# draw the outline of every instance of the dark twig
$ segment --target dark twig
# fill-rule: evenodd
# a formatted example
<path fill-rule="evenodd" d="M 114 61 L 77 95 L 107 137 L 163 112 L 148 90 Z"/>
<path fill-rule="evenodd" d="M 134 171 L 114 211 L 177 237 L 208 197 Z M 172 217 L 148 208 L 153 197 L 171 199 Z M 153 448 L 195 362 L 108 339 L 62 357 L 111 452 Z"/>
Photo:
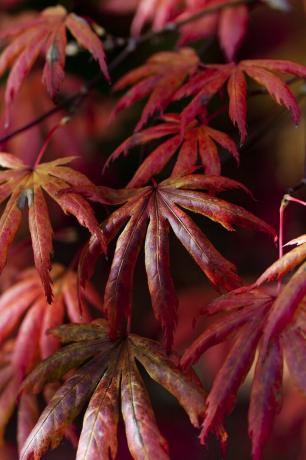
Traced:
<path fill-rule="evenodd" d="M 128 56 L 136 50 L 138 46 L 156 37 L 166 33 L 175 31 L 187 24 L 195 21 L 200 18 L 220 11 L 223 9 L 245 4 L 253 4 L 257 2 L 257 0 L 232 0 L 234 1 L 225 2 L 210 8 L 206 8 L 180 21 L 169 23 L 162 29 L 157 31 L 151 30 L 137 37 L 132 37 L 127 40 L 124 48 L 109 65 L 110 72 L 114 71 L 121 63 L 125 61 Z M 53 115 L 63 110 L 67 110 L 72 114 L 78 106 L 82 103 L 84 99 L 89 93 L 103 78 L 101 74 L 99 74 L 87 83 L 77 92 L 66 98 L 57 105 L 26 124 L 0 137 L 0 145 L 6 142 L 16 136 L 34 127 Z M 124 42 L 122 38 L 121 40 L 114 42 L 116 43 L 114 47 L 121 47 Z"/>

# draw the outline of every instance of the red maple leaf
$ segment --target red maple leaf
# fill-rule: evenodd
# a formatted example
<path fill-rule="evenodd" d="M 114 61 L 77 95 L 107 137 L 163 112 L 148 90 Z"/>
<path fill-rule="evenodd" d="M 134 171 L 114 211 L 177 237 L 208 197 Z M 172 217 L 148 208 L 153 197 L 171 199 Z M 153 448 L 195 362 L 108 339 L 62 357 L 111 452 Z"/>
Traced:
<path fill-rule="evenodd" d="M 146 23 L 151 22 L 153 31 L 157 31 L 163 29 L 170 23 L 180 22 L 189 18 L 198 13 L 207 11 L 207 14 L 179 28 L 179 44 L 184 45 L 190 42 L 206 38 L 210 36 L 217 35 L 221 46 L 228 60 L 231 61 L 234 59 L 240 44 L 245 35 L 247 28 L 249 13 L 249 6 L 240 4 L 236 6 L 226 7 L 214 12 L 209 12 L 209 10 L 219 6 L 223 6 L 226 2 L 223 0 L 186 0 L 179 2 L 176 0 L 140 0 L 132 23 L 131 30 L 132 34 L 138 36 Z M 263 0 L 272 7 L 285 10 L 290 7 L 286 0 L 272 1 L 274 0 Z"/>
<path fill-rule="evenodd" d="M 74 215 L 82 226 L 87 228 L 91 233 L 96 235 L 101 244 L 105 248 L 103 235 L 92 209 L 86 200 L 76 192 L 63 194 L 62 192 L 72 186 L 76 187 L 81 186 L 90 190 L 95 188 L 94 184 L 84 175 L 66 166 L 75 157 L 66 157 L 51 162 L 39 164 L 33 168 L 27 165 L 16 157 L 8 153 L 0 153 L 0 164 L 5 170 L 0 172 L 0 203 L 9 198 L 0 219 L 0 273 L 6 264 L 8 250 L 15 237 L 22 220 L 22 211 L 28 206 L 29 226 L 33 249 L 35 265 L 39 273 L 49 302 L 53 299 L 49 271 L 51 267 L 50 257 L 52 250 L 52 229 L 44 193 L 48 194 L 61 208 L 65 213 Z"/>
<path fill-rule="evenodd" d="M 229 98 L 229 115 L 232 122 L 238 127 L 243 144 L 247 135 L 246 124 L 247 100 L 247 86 L 246 75 L 264 87 L 277 103 L 287 108 L 291 113 L 294 123 L 298 125 L 300 118 L 300 110 L 294 95 L 286 83 L 273 73 L 272 71 L 290 74 L 306 79 L 306 67 L 289 61 L 260 59 L 254 60 L 244 60 L 237 63 L 202 65 L 192 49 L 184 48 L 176 53 L 159 53 L 151 57 L 145 64 L 133 70 L 117 82 L 114 89 L 122 89 L 130 85 L 134 85 L 118 102 L 115 108 L 115 113 L 150 95 L 136 128 L 137 131 L 144 125 L 153 114 L 163 112 L 171 102 L 187 97 L 193 97 L 181 114 L 181 126 L 182 132 L 198 116 L 205 117 L 208 102 L 223 86 L 227 81 L 227 90 Z M 187 82 L 183 84 L 187 78 Z"/>
<path fill-rule="evenodd" d="M 198 157 L 200 157 L 200 162 L 207 175 L 220 175 L 221 171 L 221 164 L 218 153 L 217 145 L 219 145 L 231 153 L 238 163 L 239 161 L 239 154 L 233 140 L 226 134 L 207 125 L 194 121 L 187 126 L 182 136 L 180 116 L 173 114 L 166 114 L 162 119 L 163 123 L 134 134 L 123 142 L 112 154 L 106 163 L 105 167 L 122 155 L 126 155 L 130 149 L 140 145 L 145 144 L 153 140 L 168 136 L 167 140 L 163 142 L 149 154 L 138 169 L 129 183 L 127 187 L 136 187 L 144 185 L 150 179 L 161 171 L 174 155 L 178 151 L 178 157 L 172 171 L 171 177 L 178 177 L 192 172 L 198 164 Z"/>
<path fill-rule="evenodd" d="M 48 330 L 63 323 L 67 318 L 72 322 L 86 322 L 91 320 L 91 315 L 88 307 L 89 303 L 101 311 L 101 303 L 98 295 L 92 285 L 88 283 L 82 294 L 86 300 L 83 304 L 83 312 L 79 310 L 77 279 L 77 273 L 60 265 L 54 265 L 51 274 L 54 287 L 54 300 L 50 306 L 47 302 L 37 272 L 34 268 L 24 270 L 13 286 L 8 289 L 0 297 L 0 333 L 1 357 L 0 384 L 0 440 L 2 440 L 5 428 L 15 408 L 19 389 L 25 375 L 29 373 L 39 361 L 46 358 L 57 350 L 60 342 L 54 337 L 48 334 Z M 26 427 L 31 417 L 30 402 L 35 409 L 37 404 L 35 400 L 22 399 L 18 405 L 18 439 L 20 448 L 25 438 L 24 432 L 30 433 Z M 16 332 L 16 336 L 13 340 L 9 338 Z M 26 416 L 23 412 L 26 408 L 28 412 Z"/>
<path fill-rule="evenodd" d="M 52 98 L 59 92 L 64 76 L 64 71 L 66 56 L 66 28 L 72 34 L 80 46 L 88 50 L 97 61 L 106 78 L 109 79 L 107 67 L 105 61 L 105 56 L 102 43 L 85 19 L 73 13 L 68 13 L 64 7 L 60 6 L 47 8 L 38 14 L 33 13 L 30 18 L 21 17 L 19 21 L 15 16 L 10 26 L 1 31 L 0 36 L 1 40 L 5 40 L 9 43 L 0 56 L 0 75 L 3 75 L 5 71 L 12 67 L 7 81 L 5 95 L 5 104 L 8 109 L 19 91 L 23 81 L 40 55 L 45 55 L 45 63 L 43 71 L 43 82 Z"/>
<path fill-rule="evenodd" d="M 258 279 L 257 285 L 284 275 L 302 262 L 302 264 L 280 291 L 272 294 L 254 286 L 233 291 L 221 297 L 204 309 L 202 313 L 217 314 L 217 319 L 194 342 L 186 351 L 182 359 L 182 364 L 184 368 L 193 363 L 209 348 L 234 335 L 234 341 L 223 364 L 218 372 L 207 400 L 206 409 L 200 441 L 205 442 L 210 431 L 216 431 L 225 416 L 232 408 L 239 388 L 250 369 L 255 358 L 256 348 L 258 353 L 252 387 L 249 414 L 249 431 L 252 441 L 253 460 L 259 460 L 265 443 L 270 433 L 274 418 L 280 407 L 282 382 L 283 354 L 293 380 L 306 395 L 306 367 L 304 358 L 306 351 L 306 319 L 305 315 L 306 281 L 305 241 L 301 246 L 290 252 L 277 261 Z"/>
<path fill-rule="evenodd" d="M 145 97 L 149 96 L 149 99 L 144 109 L 141 117 L 137 125 L 136 130 L 140 130 L 143 126 L 153 114 L 161 113 L 172 100 L 177 89 L 183 84 L 187 77 L 191 75 L 196 71 L 199 64 L 199 59 L 194 51 L 190 48 L 183 48 L 177 52 L 160 52 L 155 54 L 148 59 L 145 64 L 125 74 L 114 86 L 114 90 L 122 90 L 129 86 L 133 85 L 121 99 L 116 104 L 113 116 L 120 111 L 126 108 Z"/>
<path fill-rule="evenodd" d="M 205 399 L 205 393 L 194 373 L 184 373 L 179 370 L 173 359 L 166 355 L 158 343 L 134 334 L 112 341 L 107 338 L 107 326 L 102 320 L 85 325 L 67 325 L 56 328 L 53 332 L 66 346 L 38 366 L 28 377 L 22 387 L 28 391 L 40 392 L 46 383 L 59 380 L 72 369 L 76 369 L 54 395 L 27 439 L 21 452 L 21 460 L 29 460 L 34 455 L 39 460 L 51 444 L 53 449 L 60 441 L 66 428 L 88 402 L 76 456 L 78 460 L 86 458 L 108 460 L 110 455 L 115 458 L 117 454 L 117 431 L 120 411 L 122 412 L 129 450 L 134 459 L 142 459 L 144 452 L 147 458 L 169 459 L 167 442 L 159 431 L 147 391 L 138 367 L 140 363 L 149 376 L 175 397 L 188 415 L 192 424 L 198 428 Z"/>
<path fill-rule="evenodd" d="M 114 338 L 123 325 L 124 319 L 131 317 L 132 290 L 134 270 L 138 255 L 145 239 L 145 261 L 149 287 L 155 316 L 161 323 L 165 336 L 167 348 L 171 347 L 177 316 L 177 300 L 170 270 L 168 234 L 170 227 L 180 241 L 212 283 L 217 286 L 230 290 L 239 284 L 239 278 L 233 265 L 221 255 L 183 209 L 200 214 L 218 223 L 231 232 L 237 226 L 255 229 L 274 234 L 273 228 L 242 208 L 211 195 L 230 188 L 241 188 L 241 184 L 223 177 L 199 175 L 194 174 L 178 178 L 168 179 L 158 184 L 137 189 L 125 189 L 117 198 L 117 203 L 126 203 L 118 209 L 102 224 L 103 233 L 108 241 L 112 240 L 120 231 L 109 277 L 105 288 L 104 305 L 109 318 L 111 334 Z M 101 252 L 94 236 L 90 242 L 81 260 L 82 280 L 88 276 L 88 270 L 92 270 L 95 260 Z M 90 195 L 90 199 L 99 200 L 99 196 Z M 208 193 L 201 191 L 206 189 Z"/>
<path fill-rule="evenodd" d="M 192 100 L 185 108 L 182 113 L 182 118 L 183 126 L 187 126 L 194 118 L 202 113 L 203 109 L 203 104 L 207 103 L 211 97 L 219 91 L 227 81 L 227 90 L 229 98 L 229 116 L 234 125 L 238 127 L 242 143 L 244 143 L 247 135 L 246 122 L 247 105 L 246 101 L 247 97 L 247 85 L 246 76 L 256 81 L 259 85 L 263 86 L 276 102 L 286 108 L 291 112 L 293 123 L 298 124 L 300 119 L 300 110 L 294 95 L 286 83 L 273 73 L 273 71 L 282 73 L 291 74 L 302 78 L 306 78 L 306 67 L 289 61 L 282 60 L 278 60 L 256 59 L 258 60 L 243 60 L 238 63 L 220 64 L 216 64 L 206 65 L 204 70 L 198 72 L 193 76 L 189 80 L 176 94 L 175 99 L 180 99 L 187 96 L 191 96 Z"/>

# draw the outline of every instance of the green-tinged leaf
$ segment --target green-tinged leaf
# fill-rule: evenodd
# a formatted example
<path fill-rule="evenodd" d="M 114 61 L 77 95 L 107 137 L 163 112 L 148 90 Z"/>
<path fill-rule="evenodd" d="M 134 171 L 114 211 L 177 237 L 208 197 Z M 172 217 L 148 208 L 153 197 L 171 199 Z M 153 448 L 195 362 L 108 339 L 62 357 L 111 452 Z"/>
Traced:
<path fill-rule="evenodd" d="M 188 414 L 192 423 L 197 427 L 204 408 L 205 393 L 194 374 L 182 372 L 174 361 L 166 355 L 159 343 L 133 335 L 113 341 L 106 339 L 103 343 L 91 338 L 89 329 L 92 328 L 94 338 L 98 327 L 105 333 L 104 323 L 93 322 L 85 325 L 62 326 L 54 331 L 60 331 L 60 336 L 70 340 L 75 336 L 76 342 L 68 345 L 38 366 L 27 379 L 24 386 L 28 390 L 37 390 L 34 386 L 37 381 L 42 389 L 43 383 L 55 378 L 60 379 L 68 369 L 80 366 L 55 393 L 29 436 L 21 453 L 21 460 L 30 460 L 32 455 L 39 460 L 49 446 L 53 447 L 57 446 L 66 428 L 78 414 L 86 401 L 90 400 L 84 416 L 83 425 L 77 449 L 77 460 L 108 460 L 117 456 L 117 428 L 119 416 L 121 394 L 121 406 L 130 453 L 135 460 L 148 460 L 152 458 L 169 459 L 167 443 L 159 431 L 147 391 L 139 371 L 137 363 L 141 363 L 144 368 L 154 380 L 175 396 Z M 83 356 L 77 366 L 76 352 Z M 82 339 L 78 340 L 76 332 L 78 326 Z M 73 326 L 72 336 L 69 332 Z M 60 366 L 61 372 L 56 371 Z"/>
<path fill-rule="evenodd" d="M 161 460 L 169 460 L 167 443 L 158 429 L 155 418 L 144 383 L 141 377 L 134 361 L 127 349 L 124 369 L 122 373 L 121 388 L 121 405 L 123 417 L 125 425 L 127 440 L 130 452 L 135 460 L 144 460 L 152 458 L 157 458 Z"/>
<path fill-rule="evenodd" d="M 70 31 L 80 46 L 88 50 L 97 61 L 104 76 L 109 79 L 102 42 L 90 27 L 87 21 L 73 13 L 68 13 L 64 6 L 58 5 L 53 7 L 46 8 L 42 12 L 31 15 L 27 18 L 15 16 L 13 21 L 1 29 L 1 36 L 6 39 L 6 44 L 3 48 L 0 57 L 0 76 L 11 67 L 5 92 L 6 109 L 8 109 L 18 93 L 25 78 L 30 71 L 41 54 L 44 55 L 45 61 L 42 80 L 51 98 L 55 98 L 61 88 L 65 73 L 64 72 L 67 40 L 66 35 L 66 28 Z"/>
<path fill-rule="evenodd" d="M 114 369 L 109 367 L 101 379 L 90 401 L 85 413 L 82 430 L 77 453 L 76 460 L 109 460 L 110 457 L 115 459 L 117 452 L 117 434 L 119 415 L 119 400 L 120 374 L 114 375 Z"/>
<path fill-rule="evenodd" d="M 30 460 L 32 456 L 39 458 L 43 455 L 50 445 L 54 448 L 58 445 L 64 433 L 66 428 L 78 414 L 88 399 L 98 383 L 101 373 L 101 369 L 104 355 L 99 355 L 90 361 L 80 370 L 67 380 L 54 395 L 46 408 L 42 413 L 37 423 L 27 439 L 21 451 L 20 460 Z"/>
<path fill-rule="evenodd" d="M 56 381 L 62 377 L 70 370 L 78 367 L 90 358 L 96 354 L 97 350 L 102 349 L 108 350 L 109 346 L 108 342 L 98 339 L 93 341 L 84 343 L 81 347 L 78 343 L 73 343 L 58 351 L 45 360 L 41 362 L 29 376 L 25 380 L 22 385 L 22 389 L 28 391 L 30 390 L 38 394 L 46 383 Z"/>
<path fill-rule="evenodd" d="M 198 427 L 204 412 L 204 403 L 206 394 L 202 387 L 198 385 L 195 381 L 189 374 L 181 372 L 174 364 L 172 360 L 165 355 L 161 350 L 156 349 L 151 340 L 132 335 L 131 340 L 135 345 L 135 355 L 152 379 L 161 385 L 178 400 L 179 404 L 183 407 L 189 416 L 191 422 L 194 426 Z M 154 353 L 151 352 L 153 347 Z"/>
<path fill-rule="evenodd" d="M 86 199 L 76 191 L 72 193 L 64 193 L 72 187 L 86 186 L 91 193 L 96 192 L 96 187 L 85 176 L 61 165 L 71 161 L 74 157 L 63 158 L 47 163 L 37 165 L 33 169 L 11 155 L 3 152 L 0 156 L 0 165 L 9 169 L 0 172 L 0 199 L 5 199 L 10 196 L 0 219 L 0 273 L 6 264 L 8 251 L 20 226 L 23 210 L 28 210 L 30 231 L 34 256 L 35 265 L 39 273 L 49 304 L 52 300 L 51 280 L 49 272 L 51 268 L 52 238 L 52 228 L 43 190 L 47 192 L 52 199 L 57 202 L 64 212 L 74 215 L 80 223 L 96 236 L 101 245 L 105 250 L 105 239 L 96 219 L 93 211 Z"/>

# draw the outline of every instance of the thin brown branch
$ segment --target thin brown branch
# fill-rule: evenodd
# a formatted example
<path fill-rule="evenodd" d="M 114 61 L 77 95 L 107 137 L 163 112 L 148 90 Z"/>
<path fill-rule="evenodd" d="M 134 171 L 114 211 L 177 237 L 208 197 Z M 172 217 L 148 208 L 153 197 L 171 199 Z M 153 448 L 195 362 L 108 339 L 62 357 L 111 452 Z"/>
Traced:
<path fill-rule="evenodd" d="M 128 56 L 136 50 L 138 46 L 152 39 L 165 33 L 175 31 L 187 24 L 197 20 L 202 17 L 218 12 L 224 9 L 244 4 L 252 4 L 257 3 L 257 0 L 232 0 L 212 7 L 206 8 L 180 21 L 168 23 L 164 28 L 157 31 L 151 30 L 137 37 L 131 37 L 128 39 L 124 48 L 109 65 L 110 72 L 114 71 Z M 6 142 L 16 136 L 38 125 L 51 116 L 63 110 L 73 113 L 92 89 L 100 82 L 102 78 L 101 74 L 99 74 L 82 87 L 79 91 L 66 98 L 57 105 L 26 124 L 0 137 L 0 145 Z M 122 46 L 123 41 L 121 40 L 117 41 L 117 46 Z"/>

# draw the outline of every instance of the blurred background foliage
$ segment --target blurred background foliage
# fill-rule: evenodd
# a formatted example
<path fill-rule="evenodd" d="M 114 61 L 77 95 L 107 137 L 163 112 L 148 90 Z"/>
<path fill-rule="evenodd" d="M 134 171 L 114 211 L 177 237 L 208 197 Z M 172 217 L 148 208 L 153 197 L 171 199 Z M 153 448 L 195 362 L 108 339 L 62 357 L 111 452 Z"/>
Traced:
<path fill-rule="evenodd" d="M 289 187 L 295 186 L 305 175 L 306 113 L 306 88 L 296 85 L 303 115 L 300 126 L 294 127 L 287 112 L 273 103 L 264 95 L 252 96 L 248 102 L 248 119 L 249 137 L 246 145 L 241 148 L 241 163 L 239 168 L 224 153 L 223 160 L 223 174 L 246 184 L 255 196 L 255 202 L 237 192 L 226 195 L 236 203 L 242 205 L 274 226 L 278 227 L 278 211 L 282 197 Z M 67 127 L 57 132 L 48 149 L 46 159 L 69 155 L 79 155 L 74 167 L 84 172 L 96 183 L 123 188 L 147 152 L 147 147 L 140 149 L 127 158 L 116 162 L 102 175 L 103 164 L 113 150 L 132 132 L 140 114 L 141 104 L 123 113 L 110 125 L 108 119 L 116 97 L 106 83 L 101 83 L 76 111 Z M 302 1 L 292 1 L 292 10 L 284 13 L 270 9 L 263 5 L 253 8 L 247 33 L 238 58 L 282 58 L 306 64 L 306 21 Z M 180 299 L 180 317 L 175 344 L 176 351 L 181 351 L 203 327 L 202 319 L 197 317 L 194 328 L 193 321 L 202 306 L 217 295 L 198 268 L 174 239 L 171 243 L 171 258 L 173 274 Z M 199 445 L 196 431 L 190 427 L 185 415 L 172 398 L 148 380 L 160 429 L 169 441 L 172 458 L 176 460 L 210 460 L 222 458 L 216 441 L 212 438 L 207 448 Z M 272 241 L 261 235 L 240 231 L 230 234 L 199 217 L 197 222 L 225 256 L 236 264 L 245 281 L 253 281 L 277 256 L 277 250 Z M 285 403 L 275 425 L 273 434 L 265 453 L 265 460 L 301 460 L 306 458 L 306 404 L 288 382 L 285 394 Z M 132 16 L 137 0 L 122 2 L 114 0 L 96 1 L 69 0 L 60 2 L 68 9 L 92 18 L 114 37 L 127 37 Z M 23 125 L 53 106 L 41 85 L 39 73 L 32 72 L 13 108 L 11 130 Z M 230 434 L 228 459 L 249 459 L 250 447 L 246 426 L 249 384 L 247 380 L 239 396 L 239 402 L 226 424 Z M 152 314 L 145 275 L 143 257 L 140 256 L 135 279 L 133 330 L 158 339 L 160 332 Z M 43 123 L 7 142 L 1 148 L 29 161 L 35 157 L 47 133 L 63 115 L 57 113 Z M 51 206 L 52 217 L 59 235 L 55 246 L 54 261 L 69 264 L 81 242 L 86 242 L 87 232 L 62 231 L 71 228 L 72 220 L 63 217 Z M 123 62 L 112 76 L 113 82 L 130 69 L 142 63 L 152 52 L 174 48 L 176 37 L 175 33 L 167 33 L 141 46 Z M 90 80 L 98 71 L 96 64 L 89 60 L 87 53 L 79 52 L 68 60 L 64 94 L 70 94 L 78 89 L 83 79 Z M 0 0 L 0 26 L 18 14 L 33 8 L 39 10 L 56 3 L 52 1 Z M 197 366 L 198 373 L 208 389 L 227 348 L 226 344 L 210 350 Z M 305 232 L 305 211 L 292 204 L 286 212 L 285 238 L 289 240 Z M 204 62 L 215 63 L 224 62 L 216 40 L 209 40 L 208 47 L 199 42 L 196 46 Z M 5 270 L 1 284 L 4 289 L 12 273 L 28 263 L 30 257 L 25 243 L 18 252 L 18 260 L 14 259 Z M 67 442 L 44 458 L 49 460 L 74 458 L 73 450 Z M 95 276 L 96 283 L 100 288 L 105 283 L 110 266 L 108 260 L 101 260 Z M 224 115 L 214 120 L 214 125 L 228 133 L 238 142 L 237 134 Z M 119 460 L 130 459 L 121 425 L 119 437 L 121 441 Z M 13 460 L 15 456 L 13 447 L 5 447 L 0 453 L 0 460 Z M 95 209 L 102 220 L 110 211 L 100 206 Z M 11 421 L 8 437 L 10 443 L 14 437 L 14 421 Z M 108 52 L 108 63 L 112 61 L 121 48 Z M 28 234 L 21 229 L 17 246 Z M 301 190 L 298 196 L 305 200 L 305 191 Z M 6 134 L 1 122 L 0 136 Z M 106 43 L 111 44 L 112 39 L 106 35 Z M 0 89 L 1 102 L 3 98 L 3 85 Z"/>

